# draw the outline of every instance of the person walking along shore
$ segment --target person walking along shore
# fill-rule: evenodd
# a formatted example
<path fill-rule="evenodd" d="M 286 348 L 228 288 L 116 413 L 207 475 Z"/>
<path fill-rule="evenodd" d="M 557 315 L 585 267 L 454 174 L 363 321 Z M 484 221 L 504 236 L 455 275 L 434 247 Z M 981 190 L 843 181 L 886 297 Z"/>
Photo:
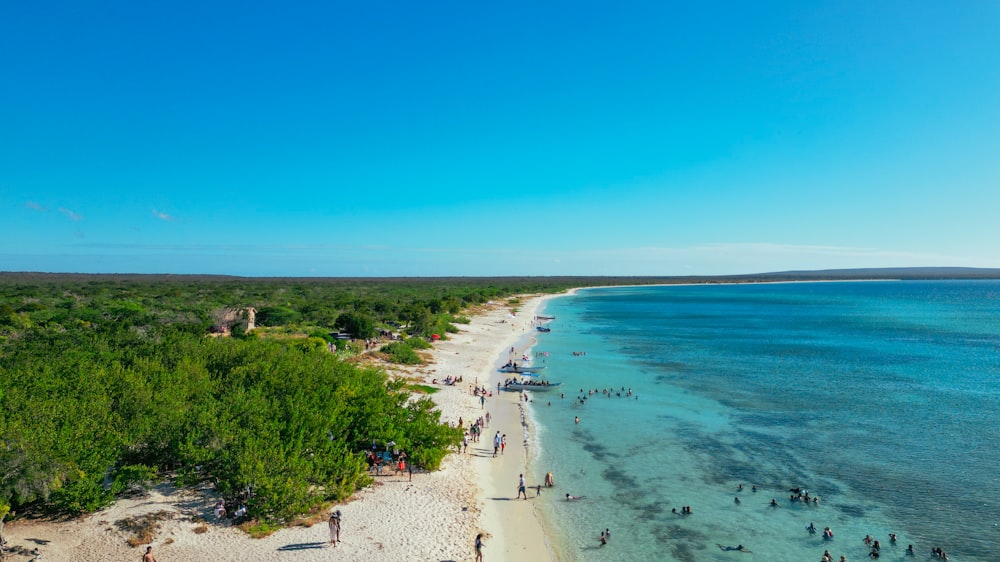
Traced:
<path fill-rule="evenodd" d="M 523 473 L 519 475 L 518 494 L 517 498 L 520 498 L 523 493 L 524 500 L 528 499 L 526 492 L 526 482 Z"/>

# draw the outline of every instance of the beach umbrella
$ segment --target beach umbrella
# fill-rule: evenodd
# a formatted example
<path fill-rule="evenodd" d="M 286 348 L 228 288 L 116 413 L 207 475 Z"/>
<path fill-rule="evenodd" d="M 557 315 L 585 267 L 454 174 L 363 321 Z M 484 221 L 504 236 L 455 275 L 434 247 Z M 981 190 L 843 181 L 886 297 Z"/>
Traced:
<path fill-rule="evenodd" d="M 436 340 L 440 339 L 440 336 L 437 334 L 432 334 L 431 338 L 434 340 Z"/>

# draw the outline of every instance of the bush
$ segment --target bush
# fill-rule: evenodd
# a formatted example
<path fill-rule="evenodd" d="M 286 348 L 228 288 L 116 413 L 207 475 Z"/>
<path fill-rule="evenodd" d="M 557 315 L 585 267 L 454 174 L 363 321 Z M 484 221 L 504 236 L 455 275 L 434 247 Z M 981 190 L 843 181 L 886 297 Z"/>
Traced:
<path fill-rule="evenodd" d="M 412 349 L 419 350 L 431 349 L 433 346 L 426 340 L 420 337 L 410 337 L 405 340 L 405 343 L 411 347 Z"/>
<path fill-rule="evenodd" d="M 111 488 L 112 494 L 117 495 L 122 493 L 134 487 L 144 487 L 147 482 L 154 480 L 157 476 L 157 468 L 140 464 L 124 466 L 120 468 L 114 478 Z"/>
<path fill-rule="evenodd" d="M 368 339 L 376 337 L 378 333 L 376 322 L 374 318 L 366 314 L 355 312 L 347 312 L 339 316 L 336 322 L 336 326 L 351 334 L 354 337 L 360 339 Z"/>
<path fill-rule="evenodd" d="M 417 384 L 407 384 L 405 387 L 406 389 L 419 394 L 433 394 L 439 391 L 441 389 L 439 388 L 427 385 Z"/>
<path fill-rule="evenodd" d="M 424 363 L 423 361 L 413 348 L 405 342 L 392 342 L 384 346 L 381 351 L 386 355 L 388 360 L 394 363 L 411 365 Z"/>
<path fill-rule="evenodd" d="M 301 319 L 301 314 L 295 310 L 286 307 L 277 306 L 273 307 L 264 307 L 259 310 L 256 315 L 256 323 L 263 326 L 285 326 L 299 322 Z"/>

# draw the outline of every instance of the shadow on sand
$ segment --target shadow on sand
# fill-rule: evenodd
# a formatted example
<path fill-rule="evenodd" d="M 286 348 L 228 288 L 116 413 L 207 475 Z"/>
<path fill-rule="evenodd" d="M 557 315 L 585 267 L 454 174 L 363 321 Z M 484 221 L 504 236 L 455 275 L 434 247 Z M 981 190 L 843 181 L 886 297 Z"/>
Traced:
<path fill-rule="evenodd" d="M 313 549 L 324 548 L 330 545 L 328 542 L 315 542 L 311 543 L 303 543 L 286 545 L 282 546 L 277 549 L 279 551 L 293 551 L 309 549 Z"/>

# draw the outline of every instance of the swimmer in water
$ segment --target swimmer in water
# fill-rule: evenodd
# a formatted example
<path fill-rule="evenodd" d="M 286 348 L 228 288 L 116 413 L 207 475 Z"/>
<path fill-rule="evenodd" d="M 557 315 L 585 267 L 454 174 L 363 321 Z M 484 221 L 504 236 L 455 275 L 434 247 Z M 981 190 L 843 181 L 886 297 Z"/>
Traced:
<path fill-rule="evenodd" d="M 724 546 L 717 543 L 717 546 L 723 551 L 735 551 L 747 553 L 750 553 L 751 551 L 741 544 L 737 546 Z"/>
<path fill-rule="evenodd" d="M 915 555 L 915 551 L 913 545 L 909 544 L 906 551 L 906 555 L 910 556 L 914 556 Z"/>
<path fill-rule="evenodd" d="M 587 496 L 574 496 L 567 493 L 565 496 L 567 501 L 571 501 L 583 499 Z"/>
<path fill-rule="evenodd" d="M 814 523 L 811 522 L 809 526 L 805 529 L 811 534 L 815 534 L 817 530 L 817 529 L 814 524 Z"/>

